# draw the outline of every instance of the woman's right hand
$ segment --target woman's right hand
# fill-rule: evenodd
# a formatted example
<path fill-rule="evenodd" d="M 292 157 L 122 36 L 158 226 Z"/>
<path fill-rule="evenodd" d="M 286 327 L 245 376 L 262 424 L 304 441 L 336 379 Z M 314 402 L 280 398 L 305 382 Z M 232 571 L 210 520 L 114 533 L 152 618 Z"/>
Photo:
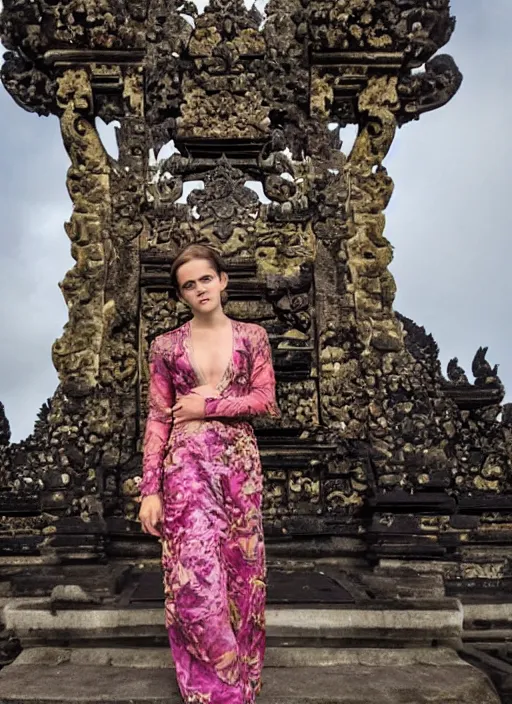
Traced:
<path fill-rule="evenodd" d="M 163 518 L 163 505 L 162 500 L 159 494 L 153 494 L 144 497 L 141 503 L 141 507 L 139 513 L 139 517 L 144 532 L 153 535 L 157 537 L 161 537 Z"/>

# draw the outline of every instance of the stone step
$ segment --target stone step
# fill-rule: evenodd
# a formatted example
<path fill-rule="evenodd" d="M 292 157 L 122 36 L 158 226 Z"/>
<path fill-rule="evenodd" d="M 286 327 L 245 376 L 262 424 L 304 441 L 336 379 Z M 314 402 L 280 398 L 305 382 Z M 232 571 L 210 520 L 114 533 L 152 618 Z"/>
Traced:
<path fill-rule="evenodd" d="M 464 610 L 464 627 L 466 631 L 489 629 L 512 629 L 512 603 L 508 602 L 492 603 L 465 603 L 463 608 Z"/>
<path fill-rule="evenodd" d="M 307 666 L 265 667 L 262 693 L 258 699 L 258 704 L 492 704 L 501 703 L 486 675 L 459 659 L 455 653 L 445 650 L 410 651 L 406 649 L 402 651 L 383 650 L 378 654 L 372 651 L 344 652 L 334 667 L 331 660 L 324 666 Z M 173 671 L 162 667 L 133 667 L 133 657 L 123 665 L 93 664 L 85 664 L 82 652 L 77 658 L 58 664 L 27 662 L 25 654 L 25 664 L 13 664 L 0 672 L 0 704 L 177 704 L 181 704 Z"/>
<path fill-rule="evenodd" d="M 461 639 L 463 616 L 460 602 L 453 598 L 436 601 L 371 602 L 363 605 L 321 606 L 295 606 L 268 607 L 266 611 L 267 634 L 270 646 L 308 641 L 339 647 L 343 645 L 415 645 L 447 642 Z M 99 607 L 88 605 L 56 610 L 48 599 L 9 600 L 3 608 L 4 626 L 15 633 L 24 647 L 45 644 L 71 644 L 77 646 L 83 643 L 99 645 L 113 639 L 119 644 L 130 641 L 134 644 L 149 643 L 165 636 L 163 609 Z"/>
<path fill-rule="evenodd" d="M 512 629 L 483 629 L 481 630 L 469 630 L 463 632 L 463 642 L 471 644 L 474 643 L 503 643 L 503 644 L 507 643 L 512 644 Z"/>
<path fill-rule="evenodd" d="M 265 664 L 266 668 L 323 667 L 343 665 L 366 666 L 411 666 L 416 664 L 434 666 L 450 664 L 455 665 L 462 664 L 454 651 L 448 648 L 424 648 L 394 649 L 374 648 L 284 647 L 267 647 L 265 654 Z M 13 661 L 12 666 L 41 666 L 54 667 L 66 664 L 86 666 L 108 666 L 119 667 L 165 669 L 174 667 L 169 647 L 145 648 L 114 647 L 100 648 L 91 647 L 77 648 L 42 647 L 27 648 Z"/>

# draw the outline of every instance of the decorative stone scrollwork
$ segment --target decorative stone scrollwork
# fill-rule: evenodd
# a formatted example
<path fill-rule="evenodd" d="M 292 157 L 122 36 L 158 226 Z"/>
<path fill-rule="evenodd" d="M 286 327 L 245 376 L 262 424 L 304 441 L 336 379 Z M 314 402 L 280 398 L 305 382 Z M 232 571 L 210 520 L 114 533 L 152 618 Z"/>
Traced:
<path fill-rule="evenodd" d="M 53 360 L 67 392 L 83 395 L 98 383 L 100 353 L 105 323 L 104 314 L 110 311 L 105 311 L 104 284 L 106 274 L 105 229 L 109 227 L 110 213 L 110 167 L 105 150 L 91 120 L 93 113 L 93 101 L 89 75 L 84 69 L 67 71 L 59 80 L 57 98 L 62 111 L 61 124 L 63 139 L 72 162 L 67 179 L 68 190 L 74 205 L 74 212 L 65 229 L 72 243 L 71 253 L 77 263 L 60 284 L 69 310 L 69 320 L 65 327 L 63 335 L 53 346 Z"/>
<path fill-rule="evenodd" d="M 420 114 L 440 108 L 450 101 L 460 88 L 462 81 L 462 75 L 452 58 L 447 55 L 438 55 L 425 64 L 425 71 L 407 76 L 400 80 L 398 87 L 398 94 L 401 105 L 398 118 L 399 124 L 401 125 L 412 119 L 418 119 Z"/>

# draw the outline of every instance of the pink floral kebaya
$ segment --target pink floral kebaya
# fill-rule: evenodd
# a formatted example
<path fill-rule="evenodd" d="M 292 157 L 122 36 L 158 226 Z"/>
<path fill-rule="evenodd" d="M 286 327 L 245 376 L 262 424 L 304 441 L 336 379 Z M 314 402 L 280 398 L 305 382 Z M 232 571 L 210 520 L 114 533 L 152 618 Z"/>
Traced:
<path fill-rule="evenodd" d="M 163 563 L 166 603 L 166 622 L 180 690 L 186 703 L 229 704 L 252 704 L 260 688 L 265 644 L 265 620 L 266 571 L 261 512 L 262 478 L 260 459 L 255 435 L 247 419 L 259 415 L 279 416 L 275 398 L 275 380 L 267 332 L 259 325 L 232 321 L 233 347 L 230 361 L 217 387 L 218 397 L 205 400 L 205 419 L 172 425 L 168 412 L 178 398 L 188 394 L 201 383 L 192 358 L 190 323 L 157 337 L 150 348 L 150 372 L 149 414 L 145 433 L 142 496 L 161 493 L 164 506 L 163 539 Z"/>

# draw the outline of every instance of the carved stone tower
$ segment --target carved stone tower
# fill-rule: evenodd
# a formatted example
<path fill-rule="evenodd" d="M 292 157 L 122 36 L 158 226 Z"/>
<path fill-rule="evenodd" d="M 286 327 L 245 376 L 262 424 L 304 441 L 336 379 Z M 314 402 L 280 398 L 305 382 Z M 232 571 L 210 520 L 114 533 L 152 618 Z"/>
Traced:
<path fill-rule="evenodd" d="M 265 513 L 267 536 L 299 542 L 316 535 L 326 550 L 342 550 L 378 559 L 387 556 L 447 560 L 449 577 L 457 581 L 471 576 L 463 561 L 506 574 L 509 555 L 482 556 L 478 549 L 482 527 L 497 530 L 510 512 L 511 427 L 509 411 L 498 421 L 504 389 L 481 349 L 474 362 L 475 387 L 453 361 L 447 381 L 440 372 L 435 342 L 419 327 L 394 312 L 395 283 L 389 269 L 393 249 L 384 235 L 385 213 L 394 185 L 383 164 L 399 127 L 448 102 L 463 80 L 451 57 L 437 54 L 455 28 L 447 0 L 269 0 L 264 17 L 238 0 L 212 0 L 201 14 L 192 3 L 157 0 L 5 0 L 0 35 L 8 50 L 2 70 L 3 84 L 23 109 L 58 116 L 70 162 L 67 183 L 74 211 L 65 227 L 76 263 L 61 283 L 70 318 L 52 352 L 61 383 L 26 442 L 10 446 L 7 420 L 0 424 L 0 501 L 10 532 L 0 537 L 0 550 L 50 553 L 62 558 L 151 554 L 135 520 L 146 390 L 148 344 L 154 336 L 183 322 L 186 315 L 171 293 L 169 271 L 177 249 L 189 242 L 209 243 L 222 252 L 230 270 L 228 315 L 265 325 L 272 341 L 282 421 L 257 426 L 265 473 Z M 107 155 L 94 123 L 117 121 L 118 160 Z M 359 127 L 351 153 L 344 153 L 339 131 L 350 123 Z M 169 143 L 175 148 L 169 159 L 149 159 Z"/>

